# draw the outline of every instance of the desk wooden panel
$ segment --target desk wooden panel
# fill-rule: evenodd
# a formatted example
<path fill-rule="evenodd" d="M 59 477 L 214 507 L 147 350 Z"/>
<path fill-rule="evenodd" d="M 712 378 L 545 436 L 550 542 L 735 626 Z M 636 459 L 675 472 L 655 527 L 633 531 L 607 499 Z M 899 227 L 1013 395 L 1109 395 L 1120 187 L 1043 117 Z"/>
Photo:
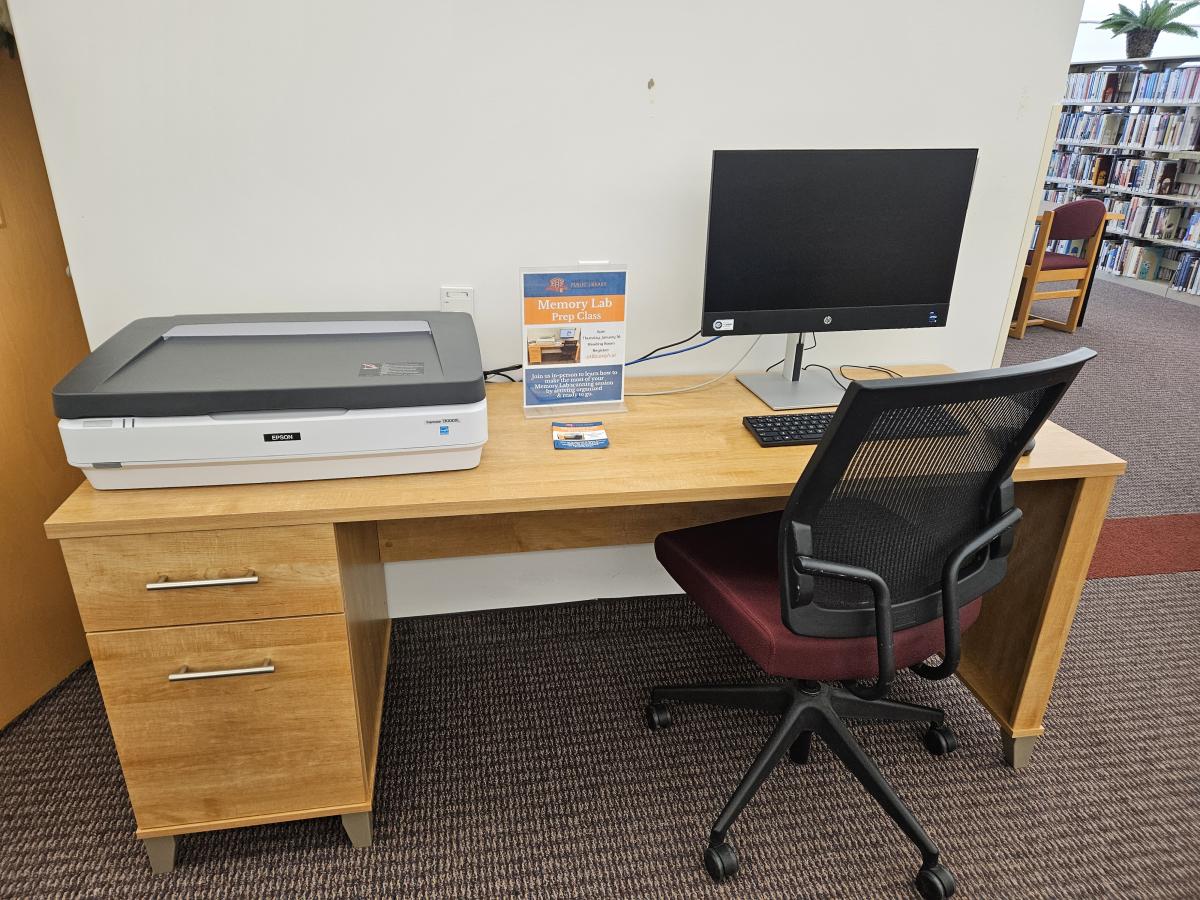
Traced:
<path fill-rule="evenodd" d="M 340 612 L 343 611 L 333 525 L 318 525 L 68 539 L 61 542 L 84 626 L 88 633 L 110 630 Z M 213 585 L 150 591 L 146 586 L 164 579 L 170 582 L 231 578 L 250 573 L 259 579 L 257 584 Z"/>
<path fill-rule="evenodd" d="M 175 834 L 339 814 L 355 846 L 370 844 L 370 828 L 390 630 L 376 523 L 362 522 L 66 539 L 63 543 L 88 631 L 87 635 L 136 820 L 155 872 L 173 868 Z M 250 566 L 264 578 L 259 584 L 147 591 L 144 585 L 159 573 L 175 578 L 224 577 Z M 172 682 L 166 676 L 186 666 L 196 673 L 261 666 L 268 658 L 277 671 Z"/>
<path fill-rule="evenodd" d="M 88 639 L 139 831 L 146 834 L 202 822 L 268 815 L 280 811 L 363 804 L 367 800 L 362 772 L 359 730 L 351 695 L 351 669 L 344 620 L 339 614 L 90 634 Z M 167 676 L 185 666 L 200 671 L 259 666 L 267 659 L 276 667 L 274 673 L 173 682 Z"/>
<path fill-rule="evenodd" d="M 761 448 L 741 424 L 742 415 L 763 413 L 763 405 L 731 377 L 707 389 L 690 394 L 627 398 L 629 413 L 605 417 L 611 446 L 602 452 L 572 453 L 552 450 L 548 421 L 523 417 L 520 384 L 488 385 L 489 437 L 480 466 L 471 470 L 333 481 L 103 492 L 84 484 L 47 520 L 46 533 L 53 538 L 398 519 L 768 498 L 786 497 L 813 451 L 811 447 Z M 1016 481 L 1051 480 L 1123 473 L 1124 462 L 1106 451 L 1050 423 L 1039 434 L 1037 450 L 1017 467 Z M 667 389 L 696 382 L 694 377 L 630 379 L 637 390 Z M 899 369 L 906 375 L 946 373 L 944 366 L 910 366 Z"/>
<path fill-rule="evenodd" d="M 45 531 L 67 545 L 76 590 L 86 596 L 106 563 L 69 549 L 111 540 L 136 557 L 137 547 L 190 534 L 203 547 L 205 533 L 251 536 L 269 531 L 300 536 L 316 528 L 333 528 L 344 611 L 323 616 L 344 622 L 354 689 L 327 699 L 356 709 L 359 741 L 355 770 L 365 786 L 361 806 L 329 807 L 294 796 L 255 816 L 186 822 L 169 827 L 169 834 L 340 813 L 355 844 L 368 841 L 388 636 L 382 562 L 647 542 L 661 531 L 780 508 L 813 452 L 813 447 L 761 448 L 741 424 L 741 416 L 764 412 L 759 400 L 730 378 L 697 393 L 628 398 L 629 413 L 606 417 L 611 446 L 600 453 L 565 453 L 552 450 L 548 421 L 524 418 L 518 384 L 488 385 L 490 439 L 478 468 L 467 471 L 303 483 L 98 492 L 83 484 L 49 519 Z M 1016 467 L 1017 503 L 1025 512 L 1006 580 L 985 602 L 979 623 L 966 635 L 960 677 L 996 718 L 1009 764 L 1025 765 L 1042 729 L 1042 717 L 1115 480 L 1126 468 L 1122 459 L 1049 422 L 1038 436 L 1036 449 Z M 156 867 L 168 868 L 170 851 L 155 844 L 163 830 L 141 829 Z M 684 387 L 695 378 L 632 379 L 638 391 Z M 900 367 L 905 376 L 949 371 L 938 365 Z M 157 765 L 187 784 L 177 762 L 161 758 Z M 293 551 L 299 567 L 306 556 L 298 540 Z M 154 635 L 149 619 L 133 634 Z M 256 628 L 276 620 L 240 623 Z M 138 799 L 134 809 L 155 801 Z"/>

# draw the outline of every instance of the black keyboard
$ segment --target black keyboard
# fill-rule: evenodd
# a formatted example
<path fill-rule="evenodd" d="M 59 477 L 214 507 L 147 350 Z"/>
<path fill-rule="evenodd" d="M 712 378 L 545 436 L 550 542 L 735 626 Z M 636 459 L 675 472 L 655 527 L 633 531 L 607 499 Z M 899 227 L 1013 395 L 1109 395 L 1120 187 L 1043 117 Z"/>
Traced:
<path fill-rule="evenodd" d="M 811 444 L 819 443 L 833 418 L 834 412 L 818 413 L 745 416 L 742 422 L 762 446 L 781 446 Z"/>
<path fill-rule="evenodd" d="M 743 423 L 763 447 L 817 444 L 823 437 L 834 416 L 834 412 L 747 416 L 743 417 Z M 892 439 L 927 437 L 946 437 L 966 434 L 967 430 L 951 415 L 940 407 L 931 407 L 905 431 L 888 433 L 886 437 Z"/>

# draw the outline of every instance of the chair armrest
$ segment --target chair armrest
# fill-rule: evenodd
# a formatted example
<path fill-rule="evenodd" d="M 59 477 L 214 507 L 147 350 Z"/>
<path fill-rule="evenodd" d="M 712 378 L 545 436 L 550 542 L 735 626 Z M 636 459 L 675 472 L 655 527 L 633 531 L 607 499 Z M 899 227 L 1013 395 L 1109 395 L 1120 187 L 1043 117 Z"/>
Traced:
<path fill-rule="evenodd" d="M 958 591 L 961 569 L 965 562 L 986 546 L 992 543 L 1021 519 L 1022 511 L 1014 506 L 993 523 L 963 545 L 948 558 L 943 568 L 941 593 L 942 615 L 944 626 L 944 650 L 942 662 L 935 667 L 922 663 L 910 667 L 912 671 L 930 680 L 946 678 L 956 670 L 960 657 L 959 604 Z"/>
<path fill-rule="evenodd" d="M 872 700 L 883 697 L 895 675 L 894 647 L 890 590 L 883 578 L 872 570 L 851 565 L 804 556 L 797 556 L 796 560 L 800 570 L 806 573 L 845 579 L 868 585 L 874 597 L 875 623 L 877 647 L 878 672 L 876 681 L 867 688 L 860 688 L 852 682 L 843 683 L 848 689 L 863 699 Z"/>

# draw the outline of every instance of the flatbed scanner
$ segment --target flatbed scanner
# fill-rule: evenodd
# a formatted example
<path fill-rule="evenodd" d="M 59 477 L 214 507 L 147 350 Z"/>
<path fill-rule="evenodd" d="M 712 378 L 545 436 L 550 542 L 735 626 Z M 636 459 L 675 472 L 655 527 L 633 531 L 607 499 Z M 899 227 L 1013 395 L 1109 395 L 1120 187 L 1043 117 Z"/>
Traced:
<path fill-rule="evenodd" d="M 257 483 L 411 473 L 470 468 L 478 465 L 487 435 L 486 399 L 479 346 L 472 318 L 464 313 L 423 312 L 193 315 L 135 320 L 96 349 L 55 387 L 52 396 L 67 457 L 99 489 Z"/>

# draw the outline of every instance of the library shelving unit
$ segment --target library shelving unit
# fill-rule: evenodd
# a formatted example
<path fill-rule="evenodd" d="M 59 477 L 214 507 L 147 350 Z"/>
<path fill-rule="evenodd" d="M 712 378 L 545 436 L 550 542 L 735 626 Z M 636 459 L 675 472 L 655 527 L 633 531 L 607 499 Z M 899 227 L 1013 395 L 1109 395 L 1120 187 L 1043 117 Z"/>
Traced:
<path fill-rule="evenodd" d="M 1200 55 L 1075 63 L 1070 66 L 1062 108 L 1043 193 L 1044 206 L 1054 206 L 1084 197 L 1100 198 L 1110 211 L 1123 214 L 1125 219 L 1108 227 L 1096 265 L 1100 270 L 1150 283 L 1164 290 L 1174 289 L 1200 295 Z"/>

